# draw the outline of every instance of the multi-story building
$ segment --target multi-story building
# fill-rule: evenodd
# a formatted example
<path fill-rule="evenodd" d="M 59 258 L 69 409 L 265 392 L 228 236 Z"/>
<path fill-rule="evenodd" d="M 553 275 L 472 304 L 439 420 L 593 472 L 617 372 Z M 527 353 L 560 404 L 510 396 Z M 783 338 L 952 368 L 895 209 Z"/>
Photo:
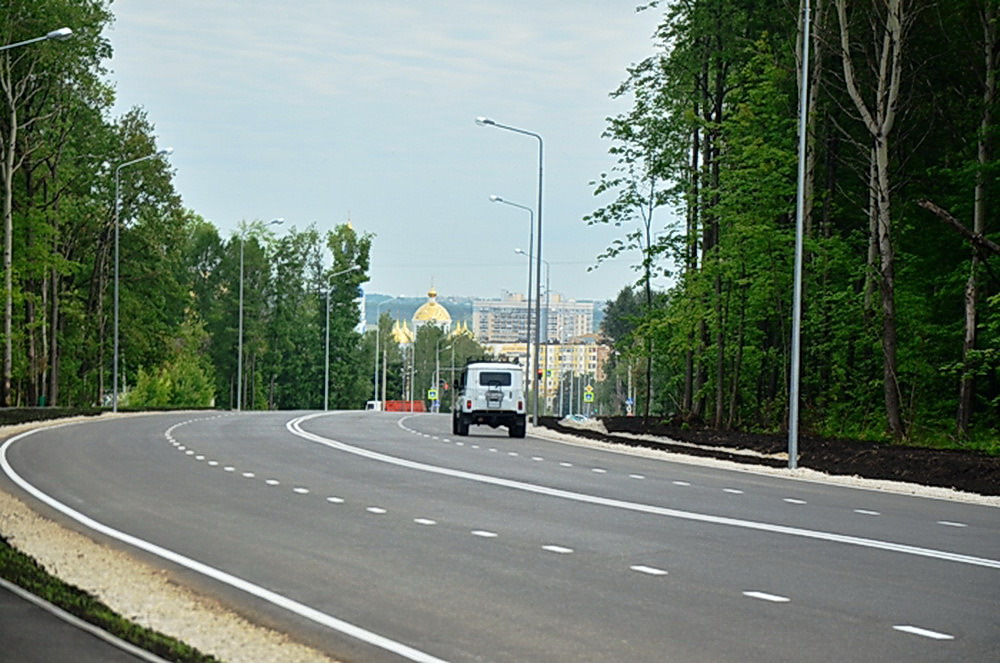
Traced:
<path fill-rule="evenodd" d="M 518 293 L 507 293 L 502 300 L 476 300 L 473 305 L 473 320 L 472 331 L 482 343 L 501 343 L 522 342 L 526 339 L 528 302 L 524 296 Z M 566 342 L 572 338 L 593 333 L 594 315 L 593 304 L 564 299 L 556 293 L 551 293 L 549 297 L 542 299 L 542 341 Z"/>

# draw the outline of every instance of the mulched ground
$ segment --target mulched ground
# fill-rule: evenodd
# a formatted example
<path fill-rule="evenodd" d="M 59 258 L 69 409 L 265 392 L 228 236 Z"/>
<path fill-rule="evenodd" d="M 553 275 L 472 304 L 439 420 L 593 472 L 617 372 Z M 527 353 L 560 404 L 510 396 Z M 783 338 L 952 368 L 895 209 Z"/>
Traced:
<path fill-rule="evenodd" d="M 798 439 L 799 455 L 798 465 L 830 474 L 899 481 L 950 488 L 985 495 L 1000 495 L 1000 458 L 969 451 L 955 450 L 939 450 L 829 438 L 800 434 Z M 654 419 L 647 420 L 640 417 L 617 417 L 601 418 L 610 434 L 584 429 L 561 426 L 555 417 L 541 417 L 540 424 L 557 431 L 611 443 L 658 449 L 682 454 L 727 460 L 748 464 L 787 467 L 787 460 L 751 458 L 742 455 L 729 453 L 725 449 L 747 449 L 767 454 L 787 452 L 787 434 L 756 434 L 677 426 Z M 653 435 L 668 438 L 661 442 L 639 441 L 614 434 L 619 432 Z M 709 449 L 697 449 L 670 443 L 670 439 L 705 446 Z"/>

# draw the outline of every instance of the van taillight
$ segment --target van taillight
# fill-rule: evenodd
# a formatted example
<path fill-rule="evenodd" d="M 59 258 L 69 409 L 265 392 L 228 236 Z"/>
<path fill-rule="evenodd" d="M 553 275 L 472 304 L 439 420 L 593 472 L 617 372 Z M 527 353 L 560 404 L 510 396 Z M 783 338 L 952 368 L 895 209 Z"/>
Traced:
<path fill-rule="evenodd" d="M 518 400 L 518 410 L 524 409 L 524 406 L 523 401 Z"/>
<path fill-rule="evenodd" d="M 466 403 L 466 409 L 471 410 L 472 408 L 472 402 L 471 400 L 467 400 Z"/>

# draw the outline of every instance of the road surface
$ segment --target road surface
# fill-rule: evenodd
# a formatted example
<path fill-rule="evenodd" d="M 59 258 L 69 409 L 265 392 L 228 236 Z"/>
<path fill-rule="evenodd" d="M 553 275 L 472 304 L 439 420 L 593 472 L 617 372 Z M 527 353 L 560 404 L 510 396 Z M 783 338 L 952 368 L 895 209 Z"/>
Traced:
<path fill-rule="evenodd" d="M 6 442 L 0 461 L 8 475 L 48 509 L 165 566 L 182 581 L 344 661 L 915 661 L 996 660 L 1000 645 L 1000 513 L 993 507 L 876 492 L 626 455 L 534 438 L 510 439 L 504 429 L 473 428 L 470 437 L 451 436 L 448 416 L 365 412 L 314 413 L 166 414 L 102 420 L 40 430 Z"/>

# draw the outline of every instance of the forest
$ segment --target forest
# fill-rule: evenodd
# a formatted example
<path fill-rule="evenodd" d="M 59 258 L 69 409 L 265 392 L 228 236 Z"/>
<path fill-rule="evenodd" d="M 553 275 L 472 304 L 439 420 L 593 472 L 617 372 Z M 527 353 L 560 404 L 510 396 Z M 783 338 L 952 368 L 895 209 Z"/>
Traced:
<path fill-rule="evenodd" d="M 583 222 L 618 227 L 619 235 L 595 261 L 633 260 L 637 278 L 607 304 L 603 332 L 615 348 L 610 379 L 599 389 L 603 411 L 620 411 L 632 393 L 637 414 L 736 430 L 779 431 L 788 425 L 789 407 L 800 100 L 806 84 L 800 397 L 801 425 L 816 433 L 869 439 L 950 441 L 995 450 L 1000 424 L 1000 251 L 997 236 L 997 136 L 998 0 L 811 0 L 808 49 L 803 49 L 804 0 L 670 0 L 638 7 L 662 17 L 646 58 L 625 67 L 622 84 L 610 93 L 628 109 L 606 121 L 610 166 L 593 180 L 594 210 Z M 0 50 L 0 172 L 4 247 L 3 406 L 108 405 L 120 390 L 124 407 L 355 408 L 374 396 L 377 365 L 386 367 L 389 394 L 431 384 L 437 372 L 484 353 L 471 339 L 450 339 L 424 329 L 406 358 L 388 338 L 391 319 L 363 335 L 356 330 L 359 289 L 368 279 L 373 238 L 342 222 L 327 232 L 249 218 L 229 237 L 181 203 L 168 159 L 154 140 L 154 122 L 140 106 L 113 118 L 107 30 L 114 18 L 107 0 L 6 0 L 0 16 L 0 44 L 12 44 L 72 24 L 73 37 Z"/>
<path fill-rule="evenodd" d="M 585 221 L 621 227 L 620 235 L 597 260 L 636 259 L 637 280 L 608 305 L 603 331 L 617 346 L 615 377 L 605 397 L 621 403 L 628 378 L 635 384 L 638 413 L 727 429 L 778 431 L 788 426 L 800 98 L 805 81 L 805 132 L 800 392 L 801 426 L 816 433 L 854 438 L 948 442 L 996 450 L 1000 418 L 1000 254 L 995 223 L 1000 182 L 996 154 L 999 3 L 994 0 L 811 0 L 808 59 L 803 59 L 803 1 L 760 3 L 747 0 L 680 0 L 651 3 L 640 10 L 663 12 L 649 56 L 632 66 L 613 96 L 629 100 L 629 110 L 606 121 L 611 166 L 592 183 L 599 207 Z M 674 285 L 663 291 L 650 284 L 666 275 Z"/>

